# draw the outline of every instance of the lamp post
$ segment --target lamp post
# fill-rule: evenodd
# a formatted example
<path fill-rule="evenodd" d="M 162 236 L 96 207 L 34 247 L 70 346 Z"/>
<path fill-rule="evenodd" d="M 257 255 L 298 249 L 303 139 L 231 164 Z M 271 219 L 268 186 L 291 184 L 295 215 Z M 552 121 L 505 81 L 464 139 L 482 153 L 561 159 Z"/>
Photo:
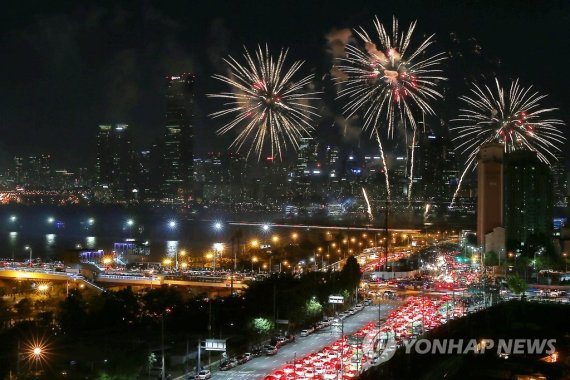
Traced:
<path fill-rule="evenodd" d="M 27 245 L 24 249 L 27 251 L 29 251 L 29 267 L 32 267 L 32 250 L 31 246 Z"/>
<path fill-rule="evenodd" d="M 567 267 L 568 269 L 567 253 L 565 252 L 561 255 L 564 257 L 565 265 L 565 273 L 568 272 L 568 271 Z"/>
<path fill-rule="evenodd" d="M 213 270 L 215 271 L 216 263 L 216 259 L 218 255 L 222 256 L 221 255 L 224 248 L 224 244 L 222 243 L 214 243 L 213 247 L 214 251 L 214 266 Z M 220 265 L 221 267 L 221 264 Z"/>

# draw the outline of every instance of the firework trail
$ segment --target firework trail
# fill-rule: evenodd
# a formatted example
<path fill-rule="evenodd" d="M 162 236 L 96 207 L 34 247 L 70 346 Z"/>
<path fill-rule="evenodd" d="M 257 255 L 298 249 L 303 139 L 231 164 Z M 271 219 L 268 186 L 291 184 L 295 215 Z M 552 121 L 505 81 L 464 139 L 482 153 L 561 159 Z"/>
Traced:
<path fill-rule="evenodd" d="M 499 80 L 495 78 L 495 86 L 473 84 L 469 96 L 460 97 L 466 108 L 461 108 L 457 119 L 451 120 L 457 124 L 449 129 L 458 135 L 452 140 L 457 143 L 456 150 L 466 156 L 466 163 L 451 204 L 453 206 L 463 179 L 469 168 L 475 169 L 477 165 L 477 157 L 481 145 L 488 143 L 499 143 L 503 145 L 506 153 L 524 149 L 536 152 L 538 158 L 548 165 L 557 160 L 555 153 L 560 152 L 565 139 L 560 127 L 564 125 L 563 120 L 549 118 L 544 115 L 556 110 L 556 108 L 542 108 L 540 102 L 548 95 L 542 95 L 533 90 L 532 86 L 526 88 L 521 86 L 517 80 L 511 81 L 508 91 L 500 84 Z"/>
<path fill-rule="evenodd" d="M 210 114 L 214 118 L 231 116 L 231 120 L 217 131 L 220 136 L 234 129 L 240 131 L 230 147 L 236 147 L 238 151 L 243 148 L 246 142 L 250 142 L 247 155 L 254 151 L 260 159 L 265 145 L 269 143 L 271 156 L 282 157 L 282 152 L 290 146 L 297 151 L 300 138 L 308 136 L 314 129 L 311 123 L 312 117 L 317 116 L 315 107 L 309 105 L 310 101 L 318 99 L 317 92 L 305 92 L 304 88 L 313 80 L 312 74 L 295 81 L 293 78 L 304 63 L 298 60 L 286 69 L 285 64 L 288 50 L 283 50 L 276 56 L 271 55 L 267 46 L 263 50 L 260 45 L 253 56 L 244 48 L 244 64 L 230 56 L 224 60 L 228 67 L 229 72 L 228 76 L 214 74 L 213 78 L 225 83 L 231 87 L 231 92 L 224 92 L 217 94 L 208 94 L 208 97 L 225 99 L 224 109 Z"/>
<path fill-rule="evenodd" d="M 342 85 L 338 97 L 348 99 L 343 108 L 347 118 L 363 111 L 364 122 L 363 129 L 377 132 L 383 124 L 386 128 L 388 136 L 393 137 L 394 126 L 399 122 L 406 128 L 407 123 L 416 130 L 415 108 L 429 115 L 435 114 L 429 103 L 443 96 L 437 89 L 438 82 L 445 79 L 441 74 L 440 63 L 447 58 L 441 53 L 428 55 L 427 50 L 433 43 L 433 35 L 423 40 L 415 49 L 409 48 L 417 22 L 411 23 L 406 32 L 399 33 L 397 19 L 393 17 L 392 32 L 391 36 L 376 16 L 374 24 L 378 39 L 377 44 L 361 26 L 354 31 L 365 47 L 354 46 L 350 44 L 346 46 L 346 57 L 339 59 L 338 69 L 346 75 L 339 81 Z"/>
<path fill-rule="evenodd" d="M 365 189 L 363 186 L 362 189 L 363 195 L 367 205 L 367 212 L 369 216 L 371 222 L 373 219 L 373 215 L 369 200 Z"/>
<path fill-rule="evenodd" d="M 388 173 L 388 169 L 380 137 L 378 132 L 376 130 L 375 134 L 376 138 L 379 148 L 384 168 L 385 180 L 386 184 L 387 196 L 387 200 L 390 201 L 391 194 L 390 189 L 389 177 Z"/>

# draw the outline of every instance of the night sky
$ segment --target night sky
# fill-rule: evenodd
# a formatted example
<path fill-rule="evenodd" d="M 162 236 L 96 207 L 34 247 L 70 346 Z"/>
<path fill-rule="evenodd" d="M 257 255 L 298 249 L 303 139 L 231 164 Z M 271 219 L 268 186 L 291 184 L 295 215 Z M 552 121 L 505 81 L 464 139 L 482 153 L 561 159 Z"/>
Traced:
<path fill-rule="evenodd" d="M 275 49 L 290 47 L 290 59 L 305 59 L 303 72 L 315 72 L 326 92 L 320 106 L 323 117 L 318 127 L 318 135 L 326 141 L 355 144 L 359 139 L 340 134 L 347 128 L 339 118 L 339 105 L 326 82 L 331 63 L 330 47 L 325 36 L 335 29 L 363 26 L 371 30 L 374 14 L 387 23 L 395 14 L 404 25 L 418 18 L 417 35 L 436 33 L 437 50 L 462 52 L 463 59 L 452 59 L 447 63 L 448 99 L 452 99 L 465 90 L 465 77 L 498 75 L 505 78 L 521 78 L 523 85 L 534 84 L 537 89 L 549 95 L 545 103 L 562 109 L 556 115 L 567 123 L 570 119 L 569 81 L 566 68 L 570 67 L 570 1 L 552 1 L 495 0 L 487 1 L 342 1 L 235 1 L 147 1 L 143 2 L 15 1 L 2 3 L 0 30 L 0 162 L 7 163 L 16 154 L 53 153 L 58 167 L 91 166 L 94 160 L 96 126 L 108 123 L 129 123 L 132 127 L 137 148 L 143 148 L 161 136 L 164 112 L 163 79 L 166 74 L 190 71 L 197 75 L 197 93 L 194 125 L 199 155 L 210 149 L 222 150 L 229 140 L 213 137 L 219 122 L 211 120 L 206 116 L 220 105 L 216 100 L 206 99 L 205 94 L 223 89 L 210 76 L 216 72 L 225 72 L 220 58 L 228 54 L 240 55 L 243 45 L 253 48 L 259 43 L 268 43 Z M 444 120 L 452 117 L 456 107 L 453 100 L 434 106 Z"/>

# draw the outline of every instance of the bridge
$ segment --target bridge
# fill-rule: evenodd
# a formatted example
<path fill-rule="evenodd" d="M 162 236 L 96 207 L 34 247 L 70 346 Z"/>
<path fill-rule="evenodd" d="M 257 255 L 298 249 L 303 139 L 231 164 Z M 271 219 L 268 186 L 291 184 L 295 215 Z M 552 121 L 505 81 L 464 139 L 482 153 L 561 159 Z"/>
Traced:
<path fill-rule="evenodd" d="M 90 281 L 83 276 L 75 273 L 69 273 L 37 268 L 22 268 L 0 268 L 0 279 L 60 281 L 66 282 L 71 281 L 78 281 L 93 289 L 102 292 L 106 290 L 98 285 L 103 285 L 111 286 L 115 285 L 136 286 L 153 286 L 170 285 L 196 288 L 215 289 L 228 289 L 232 286 L 231 279 L 226 276 L 148 276 L 100 274 L 95 277 L 94 281 Z M 233 288 L 237 290 L 247 289 L 246 278 L 233 280 Z"/>

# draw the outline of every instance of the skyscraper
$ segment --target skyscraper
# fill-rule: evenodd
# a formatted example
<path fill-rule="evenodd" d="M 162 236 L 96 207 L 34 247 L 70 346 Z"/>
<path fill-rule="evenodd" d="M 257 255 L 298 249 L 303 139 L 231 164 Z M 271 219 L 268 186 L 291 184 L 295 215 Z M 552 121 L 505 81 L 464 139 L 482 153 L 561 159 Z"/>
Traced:
<path fill-rule="evenodd" d="M 566 158 L 563 153 L 556 154 L 557 161 L 553 163 L 552 167 L 552 171 L 553 197 L 554 205 L 560 207 L 567 207 L 567 179 Z"/>
<path fill-rule="evenodd" d="M 486 251 L 492 250 L 486 242 L 486 235 L 493 233 L 495 229 L 503 227 L 503 145 L 496 143 L 489 143 L 480 147 L 478 158 L 478 166 L 477 170 L 478 182 L 477 217 L 477 232 L 478 244 Z"/>
<path fill-rule="evenodd" d="M 504 216 L 507 239 L 512 243 L 519 244 L 525 242 L 530 235 L 538 235 L 547 239 L 552 235 L 552 198 L 553 192 L 550 168 L 539 160 L 535 152 L 527 151 L 518 151 L 505 155 L 504 180 L 504 197 L 505 203 Z"/>
<path fill-rule="evenodd" d="M 109 125 L 100 125 L 97 137 L 97 159 L 96 163 L 97 185 L 103 188 L 110 189 L 113 198 L 117 200 L 126 200 L 131 199 L 138 190 L 137 176 L 138 172 L 136 166 L 137 162 L 128 125 L 124 124 L 118 124 L 113 127 Z"/>
<path fill-rule="evenodd" d="M 166 103 L 165 128 L 163 146 L 162 166 L 163 179 L 160 189 L 162 198 L 172 201 L 187 201 L 191 193 L 193 170 L 193 132 L 192 121 L 194 97 L 194 75 L 185 73 L 180 75 L 174 75 L 166 77 Z"/>

